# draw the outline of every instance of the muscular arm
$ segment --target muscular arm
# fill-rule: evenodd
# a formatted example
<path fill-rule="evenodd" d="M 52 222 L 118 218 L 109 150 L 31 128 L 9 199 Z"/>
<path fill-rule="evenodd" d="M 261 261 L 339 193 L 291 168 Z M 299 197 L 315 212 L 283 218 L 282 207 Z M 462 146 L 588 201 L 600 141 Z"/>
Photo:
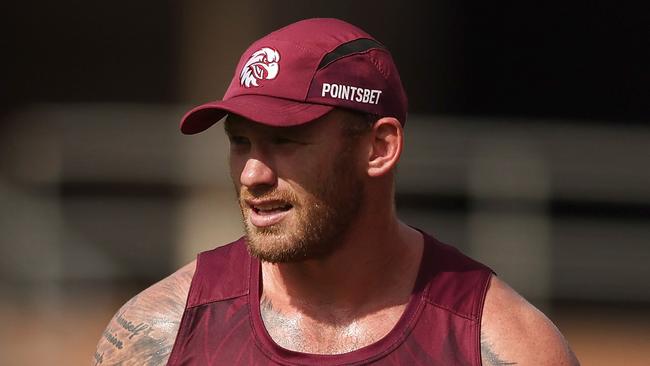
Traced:
<path fill-rule="evenodd" d="M 134 297 L 121 307 L 111 320 L 101 336 L 91 365 L 140 365 L 157 366 L 166 364 L 172 349 L 183 313 L 191 279 L 195 269 L 195 262 L 192 262 L 168 277 L 150 287 Z"/>
<path fill-rule="evenodd" d="M 481 325 L 481 353 L 483 366 L 525 365 L 548 366 L 579 366 L 578 360 L 570 349 L 568 344 L 560 332 L 548 318 L 524 299 L 497 277 L 493 276 L 488 293 L 486 297 Z"/>

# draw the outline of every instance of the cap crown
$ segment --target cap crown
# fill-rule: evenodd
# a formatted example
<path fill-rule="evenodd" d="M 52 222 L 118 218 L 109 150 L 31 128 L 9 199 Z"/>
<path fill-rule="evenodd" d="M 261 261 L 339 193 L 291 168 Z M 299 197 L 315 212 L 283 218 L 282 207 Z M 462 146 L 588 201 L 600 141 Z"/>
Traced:
<path fill-rule="evenodd" d="M 224 101 L 246 95 L 260 95 L 302 102 L 327 105 L 352 109 L 381 116 L 392 116 L 405 123 L 407 111 L 407 99 L 396 67 L 388 50 L 367 33 L 353 25 L 337 19 L 318 18 L 300 21 L 273 32 L 253 43 L 244 53 L 240 59 L 229 87 L 223 97 Z"/>

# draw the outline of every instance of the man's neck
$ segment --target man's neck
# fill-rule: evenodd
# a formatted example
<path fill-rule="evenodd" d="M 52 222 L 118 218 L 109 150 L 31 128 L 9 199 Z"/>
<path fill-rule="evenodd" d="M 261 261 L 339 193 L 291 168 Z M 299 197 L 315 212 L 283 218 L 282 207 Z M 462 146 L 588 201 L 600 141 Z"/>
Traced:
<path fill-rule="evenodd" d="M 325 259 L 312 260 L 296 263 L 273 264 L 269 263 L 262 263 L 263 296 L 280 312 L 299 312 L 314 318 L 348 320 L 352 321 L 379 310 L 406 304 L 408 300 L 416 279 L 422 254 L 423 239 L 420 233 L 397 220 L 394 216 L 386 222 L 377 222 L 376 217 L 374 221 L 358 224 L 344 236 L 343 243 L 337 251 Z"/>

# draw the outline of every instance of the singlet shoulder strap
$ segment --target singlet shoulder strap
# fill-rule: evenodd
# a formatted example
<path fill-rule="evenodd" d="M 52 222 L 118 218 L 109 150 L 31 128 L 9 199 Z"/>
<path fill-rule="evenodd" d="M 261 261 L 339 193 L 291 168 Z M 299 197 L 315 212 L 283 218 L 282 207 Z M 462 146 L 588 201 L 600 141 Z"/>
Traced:
<path fill-rule="evenodd" d="M 234 298 L 248 294 L 249 288 L 249 270 L 251 258 L 247 250 L 244 238 L 220 247 L 200 253 L 197 258 L 196 270 L 193 276 L 186 307 L 190 308 L 213 302 Z"/>
<path fill-rule="evenodd" d="M 427 300 L 433 305 L 445 309 L 463 317 L 473 320 L 480 320 L 485 297 L 493 271 L 488 267 L 462 254 L 458 249 L 438 241 L 433 237 L 426 235 L 425 243 L 430 246 L 428 252 L 429 257 L 427 261 L 423 261 L 423 265 L 427 266 L 426 270 L 429 277 L 429 286 L 425 295 Z"/>

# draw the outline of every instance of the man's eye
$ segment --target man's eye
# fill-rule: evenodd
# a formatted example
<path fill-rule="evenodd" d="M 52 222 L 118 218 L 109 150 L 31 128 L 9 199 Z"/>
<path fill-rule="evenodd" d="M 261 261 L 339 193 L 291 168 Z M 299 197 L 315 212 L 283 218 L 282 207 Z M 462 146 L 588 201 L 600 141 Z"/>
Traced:
<path fill-rule="evenodd" d="M 273 142 L 276 144 L 286 144 L 295 143 L 297 142 L 288 138 L 282 137 L 277 137 L 273 139 Z"/>
<path fill-rule="evenodd" d="M 232 146 L 233 145 L 241 145 L 248 144 L 248 139 L 244 137 L 238 136 L 229 136 L 229 140 Z"/>

